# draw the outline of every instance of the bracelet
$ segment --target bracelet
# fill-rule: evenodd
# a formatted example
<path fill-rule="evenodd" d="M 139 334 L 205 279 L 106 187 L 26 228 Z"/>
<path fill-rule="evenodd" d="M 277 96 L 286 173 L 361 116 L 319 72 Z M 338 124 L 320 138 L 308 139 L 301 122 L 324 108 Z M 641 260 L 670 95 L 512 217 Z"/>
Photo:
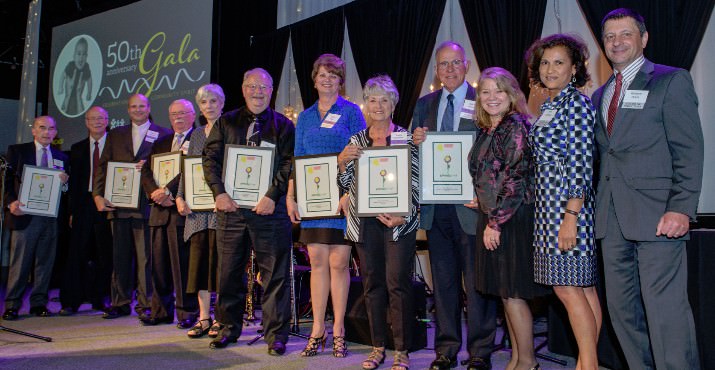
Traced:
<path fill-rule="evenodd" d="M 565 212 L 572 215 L 577 216 L 579 215 L 579 212 L 574 211 L 567 208 L 565 208 Z"/>

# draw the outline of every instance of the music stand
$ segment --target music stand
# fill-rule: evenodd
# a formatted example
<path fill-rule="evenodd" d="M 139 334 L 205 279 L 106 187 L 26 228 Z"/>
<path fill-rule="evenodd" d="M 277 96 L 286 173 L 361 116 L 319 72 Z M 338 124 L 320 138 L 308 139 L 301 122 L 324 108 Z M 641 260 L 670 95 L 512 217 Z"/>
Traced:
<path fill-rule="evenodd" d="M 4 205 L 5 182 L 6 172 L 10 166 L 3 157 L 0 157 L 0 204 Z M 53 338 L 38 335 L 2 326 L 2 318 L 0 318 L 0 331 L 4 331 L 16 334 L 38 339 L 43 340 L 47 342 L 51 342 Z M 0 211 L 0 242 L 1 244 L 3 239 L 4 226 L 3 228 L 5 211 Z"/>

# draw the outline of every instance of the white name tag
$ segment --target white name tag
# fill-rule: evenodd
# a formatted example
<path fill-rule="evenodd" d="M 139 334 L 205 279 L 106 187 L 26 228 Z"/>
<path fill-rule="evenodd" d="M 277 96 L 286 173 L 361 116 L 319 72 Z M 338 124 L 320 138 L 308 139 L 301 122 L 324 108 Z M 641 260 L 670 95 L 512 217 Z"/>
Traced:
<path fill-rule="evenodd" d="M 327 128 L 332 128 L 337 122 L 340 119 L 341 115 L 332 113 L 329 113 L 324 119 L 320 127 Z"/>
<path fill-rule="evenodd" d="M 460 112 L 460 118 L 471 119 L 473 119 L 475 111 L 475 101 L 473 100 L 469 100 L 465 99 L 464 103 Z"/>
<path fill-rule="evenodd" d="M 146 137 L 149 137 L 154 139 L 158 138 L 159 134 L 158 132 L 150 130 L 148 130 L 146 134 Z"/>
<path fill-rule="evenodd" d="M 545 110 L 539 118 L 534 124 L 535 126 L 542 127 L 546 126 L 552 121 L 556 114 L 556 110 L 554 109 L 547 109 L 549 110 Z"/>
<path fill-rule="evenodd" d="M 154 143 L 156 141 L 156 137 L 151 137 L 147 134 L 145 138 L 145 141 L 149 143 Z"/>
<path fill-rule="evenodd" d="M 390 138 L 391 145 L 402 145 L 407 144 L 408 140 L 408 133 L 406 132 L 392 132 L 391 135 L 391 140 Z"/>
<path fill-rule="evenodd" d="M 182 151 L 184 155 L 186 155 L 188 154 L 189 144 L 190 146 L 190 141 L 186 140 L 188 141 L 184 141 L 182 145 L 180 150 Z"/>
<path fill-rule="evenodd" d="M 271 148 L 275 148 L 275 144 L 269 142 L 264 140 L 262 140 L 260 146 L 261 147 Z"/>
<path fill-rule="evenodd" d="M 649 91 L 645 90 L 626 90 L 621 106 L 621 108 L 630 109 L 643 109 L 646 102 Z"/>
<path fill-rule="evenodd" d="M 57 169 L 64 169 L 63 160 L 53 159 L 53 166 Z"/>

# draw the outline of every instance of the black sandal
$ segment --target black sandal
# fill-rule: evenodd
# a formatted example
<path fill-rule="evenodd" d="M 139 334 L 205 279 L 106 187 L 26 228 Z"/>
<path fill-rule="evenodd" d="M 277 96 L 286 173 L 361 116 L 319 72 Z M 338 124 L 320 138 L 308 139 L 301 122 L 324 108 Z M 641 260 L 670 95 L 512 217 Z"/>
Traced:
<path fill-rule="evenodd" d="M 366 360 L 362 361 L 362 370 L 371 370 L 376 369 L 385 362 L 385 347 L 373 347 L 372 351 Z"/>
<path fill-rule="evenodd" d="M 345 336 L 334 336 L 333 339 L 333 353 L 334 357 L 339 358 L 343 358 L 347 357 L 348 353 L 347 345 L 345 340 Z"/>
<path fill-rule="evenodd" d="M 211 338 L 217 338 L 220 333 L 224 326 L 224 325 L 219 322 L 218 320 L 214 320 L 210 328 L 209 327 L 208 336 Z"/>
<path fill-rule="evenodd" d="M 211 326 L 212 321 L 210 318 L 208 319 L 199 320 L 188 330 L 187 335 L 190 338 L 198 338 L 202 337 L 208 333 Z M 203 322 L 208 322 L 204 328 Z"/>

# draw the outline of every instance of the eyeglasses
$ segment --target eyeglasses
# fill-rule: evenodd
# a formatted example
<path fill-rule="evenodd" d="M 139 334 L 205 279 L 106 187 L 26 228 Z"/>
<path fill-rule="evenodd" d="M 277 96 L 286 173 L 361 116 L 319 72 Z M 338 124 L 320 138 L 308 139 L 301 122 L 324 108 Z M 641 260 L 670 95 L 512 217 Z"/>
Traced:
<path fill-rule="evenodd" d="M 245 84 L 244 87 L 251 91 L 255 91 L 258 90 L 263 91 L 267 91 L 272 89 L 272 86 L 269 86 L 261 84 L 262 85 L 254 84 Z"/>
<path fill-rule="evenodd" d="M 195 113 L 191 111 L 181 111 L 179 112 L 174 112 L 170 113 L 170 117 L 176 117 L 183 116 L 188 114 Z"/>
<path fill-rule="evenodd" d="M 439 63 L 437 63 L 438 68 L 442 70 L 443 70 L 447 69 L 450 65 L 454 68 L 458 68 L 462 66 L 463 66 L 465 61 L 458 59 L 456 59 L 451 61 L 443 61 Z"/>

